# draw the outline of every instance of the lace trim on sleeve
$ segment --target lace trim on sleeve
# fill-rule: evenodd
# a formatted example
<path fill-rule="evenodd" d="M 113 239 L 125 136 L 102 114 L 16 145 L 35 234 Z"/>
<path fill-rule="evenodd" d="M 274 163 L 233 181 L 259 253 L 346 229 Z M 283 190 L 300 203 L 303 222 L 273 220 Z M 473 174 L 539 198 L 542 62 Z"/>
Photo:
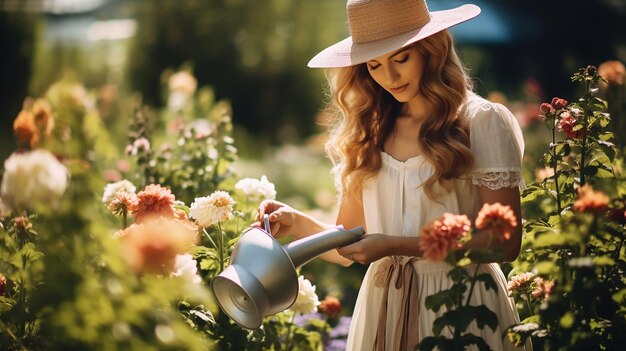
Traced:
<path fill-rule="evenodd" d="M 487 172 L 475 173 L 471 175 L 472 184 L 481 186 L 485 186 L 492 190 L 496 190 L 504 188 L 513 188 L 521 185 L 521 173 L 518 171 L 507 171 L 503 172 Z"/>

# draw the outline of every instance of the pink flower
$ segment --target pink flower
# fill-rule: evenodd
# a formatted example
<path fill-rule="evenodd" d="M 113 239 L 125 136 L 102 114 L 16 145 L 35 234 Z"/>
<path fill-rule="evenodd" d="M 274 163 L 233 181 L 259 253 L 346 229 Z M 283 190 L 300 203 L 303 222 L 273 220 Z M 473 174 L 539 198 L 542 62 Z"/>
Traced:
<path fill-rule="evenodd" d="M 554 289 L 554 281 L 546 281 L 540 277 L 535 277 L 533 281 L 535 287 L 531 294 L 534 298 L 539 299 L 547 299 L 553 293 Z"/>
<path fill-rule="evenodd" d="M 511 207 L 507 205 L 503 205 L 499 203 L 495 203 L 491 204 L 484 204 L 482 208 L 479 212 L 475 222 L 476 228 L 486 230 L 493 232 L 497 232 L 500 236 L 501 240 L 506 240 L 510 239 L 512 231 L 517 227 L 517 219 Z"/>
<path fill-rule="evenodd" d="M 542 103 L 540 106 L 540 112 L 546 115 L 550 113 L 554 113 L 555 112 L 555 108 L 550 104 L 546 103 Z"/>
<path fill-rule="evenodd" d="M 459 240 L 468 235 L 471 227 L 471 223 L 466 215 L 456 215 L 449 213 L 444 213 L 444 215 L 438 219 L 423 227 L 420 233 L 418 245 L 422 253 L 424 258 L 434 261 L 441 261 L 445 259 L 450 251 L 459 247 Z"/>
<path fill-rule="evenodd" d="M 562 131 L 563 131 L 567 138 L 576 139 L 582 137 L 584 132 L 582 128 L 577 128 L 578 124 L 577 120 L 571 113 L 566 111 L 561 114 L 558 127 Z"/>
<path fill-rule="evenodd" d="M 578 197 L 573 206 L 574 210 L 581 212 L 602 212 L 608 209 L 609 197 L 603 193 L 598 191 L 594 191 L 590 185 L 586 184 L 583 186 L 578 188 L 577 193 L 578 193 Z"/>
<path fill-rule="evenodd" d="M 562 109 L 566 107 L 568 102 L 564 99 L 556 97 L 554 97 L 551 102 L 551 105 L 557 110 Z"/>
<path fill-rule="evenodd" d="M 554 168 L 548 167 L 544 167 L 546 168 L 539 168 L 535 169 L 535 175 L 536 179 L 540 182 L 546 179 L 547 178 L 554 176 Z"/>
<path fill-rule="evenodd" d="M 526 293 L 531 284 L 532 280 L 535 276 L 533 273 L 525 272 L 527 273 L 521 273 L 514 276 L 511 279 L 507 284 L 507 289 L 510 295 L 516 293 Z"/>
<path fill-rule="evenodd" d="M 162 217 L 152 217 L 141 223 L 135 223 L 116 235 L 122 241 L 124 257 L 132 269 L 139 274 L 147 272 L 164 274 L 173 272 L 177 255 L 186 253 L 197 241 L 197 228 L 188 222 Z"/>
<path fill-rule="evenodd" d="M 145 189 L 137 194 L 137 203 L 131 207 L 131 213 L 136 217 L 136 222 L 141 222 L 146 216 L 163 216 L 171 218 L 175 217 L 175 209 L 174 205 L 175 201 L 175 197 L 169 189 L 165 188 L 158 184 L 152 184 L 145 187 Z"/>

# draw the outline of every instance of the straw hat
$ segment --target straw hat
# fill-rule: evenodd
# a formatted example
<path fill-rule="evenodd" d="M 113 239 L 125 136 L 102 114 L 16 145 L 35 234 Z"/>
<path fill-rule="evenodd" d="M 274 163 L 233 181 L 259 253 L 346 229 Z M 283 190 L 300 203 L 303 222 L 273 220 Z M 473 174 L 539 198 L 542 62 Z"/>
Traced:
<path fill-rule="evenodd" d="M 480 13 L 480 7 L 470 4 L 447 10 L 429 12 L 428 7 L 425 0 L 348 0 L 346 6 L 349 28 L 351 36 L 323 50 L 309 61 L 308 66 L 314 68 L 337 67 L 345 67 L 362 63 L 396 50 L 443 30 L 473 18 Z"/>

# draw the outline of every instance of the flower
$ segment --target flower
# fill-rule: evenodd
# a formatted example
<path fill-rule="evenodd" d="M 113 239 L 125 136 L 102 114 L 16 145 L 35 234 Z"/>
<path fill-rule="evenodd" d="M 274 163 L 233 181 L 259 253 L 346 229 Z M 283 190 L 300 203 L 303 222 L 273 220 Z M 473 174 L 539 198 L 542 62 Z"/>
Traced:
<path fill-rule="evenodd" d="M 560 119 L 558 123 L 559 130 L 563 131 L 567 138 L 577 139 L 583 137 L 583 129 L 579 127 L 578 121 L 576 119 L 570 112 L 566 111 L 560 115 Z"/>
<path fill-rule="evenodd" d="M 110 183 L 105 186 L 103 193 L 102 201 L 105 205 L 109 205 L 110 202 L 114 200 L 117 193 L 124 192 L 131 193 L 135 193 L 136 189 L 133 183 L 125 179 L 114 183 Z"/>
<path fill-rule="evenodd" d="M 544 114 L 545 115 L 552 113 L 556 112 L 555 111 L 554 107 L 551 104 L 547 103 L 542 103 L 540 106 L 540 112 Z"/>
<path fill-rule="evenodd" d="M 246 178 L 242 179 L 236 183 L 235 188 L 239 190 L 251 201 L 259 201 L 267 199 L 273 200 L 276 196 L 276 192 L 274 184 L 270 183 L 265 175 L 263 175 L 260 180 L 253 178 Z"/>
<path fill-rule="evenodd" d="M 158 184 L 150 184 L 137 194 L 137 203 L 131 207 L 131 211 L 137 222 L 141 222 L 146 216 L 163 216 L 173 218 L 175 215 L 175 196 L 169 189 L 165 188 Z"/>
<path fill-rule="evenodd" d="M 151 146 L 149 140 L 144 137 L 142 137 L 135 140 L 132 145 L 127 145 L 125 150 L 125 154 L 132 156 L 135 156 L 141 153 L 150 151 Z"/>
<path fill-rule="evenodd" d="M 138 201 L 136 193 L 122 191 L 117 193 L 114 199 L 106 206 L 113 214 L 118 215 L 124 214 L 130 212 L 132 207 L 137 206 Z"/>
<path fill-rule="evenodd" d="M 333 318 L 337 316 L 341 310 L 341 302 L 336 298 L 331 296 L 327 296 L 324 300 L 323 299 L 318 307 L 318 310 L 329 318 Z"/>
<path fill-rule="evenodd" d="M 317 311 L 317 307 L 320 303 L 317 296 L 315 292 L 316 288 L 309 280 L 304 278 L 303 276 L 298 276 L 298 282 L 299 286 L 298 295 L 294 304 L 289 308 L 296 313 L 304 314 L 316 312 Z"/>
<path fill-rule="evenodd" d="M 194 284 L 198 284 L 202 281 L 201 277 L 197 273 L 197 262 L 193 258 L 192 254 L 185 254 L 181 255 L 177 255 L 175 259 L 174 269 L 170 276 L 181 277 Z"/>
<path fill-rule="evenodd" d="M 466 215 L 456 215 L 448 213 L 444 213 L 444 215 L 438 219 L 423 227 L 420 233 L 418 245 L 423 254 L 424 258 L 435 261 L 441 261 L 445 259 L 450 251 L 459 246 L 459 240 L 468 234 L 470 229 L 471 223 Z"/>
<path fill-rule="evenodd" d="M 132 269 L 137 273 L 173 273 L 176 266 L 176 257 L 187 252 L 189 248 L 193 246 L 197 240 L 197 230 L 188 223 L 176 219 L 161 217 L 150 217 L 142 223 L 134 223 L 116 236 L 122 241 L 124 257 Z"/>
<path fill-rule="evenodd" d="M 499 233 L 501 239 L 506 240 L 510 239 L 512 232 L 517 226 L 517 219 L 511 207 L 507 205 L 503 205 L 499 203 L 495 203 L 491 204 L 484 204 L 482 208 L 479 212 L 475 224 L 477 229 L 482 229 Z"/>
<path fill-rule="evenodd" d="M 535 274 L 528 272 L 524 273 L 520 273 L 512 277 L 510 281 L 507 284 L 507 290 L 510 295 L 516 293 L 526 293 L 527 288 L 529 288 L 532 282 L 532 280 L 535 276 Z"/>
<path fill-rule="evenodd" d="M 598 75 L 599 75 L 606 80 L 609 86 L 619 86 L 624 85 L 625 80 L 626 76 L 626 69 L 623 63 L 616 60 L 606 61 L 599 65 L 598 70 Z"/>
<path fill-rule="evenodd" d="M 556 97 L 554 97 L 551 102 L 551 105 L 557 110 L 562 109 L 566 107 L 568 102 L 564 99 Z"/>
<path fill-rule="evenodd" d="M 62 196 L 68 184 L 69 176 L 69 172 L 65 166 L 60 162 L 47 150 L 39 149 L 23 153 L 13 153 L 4 163 L 5 170 L 1 186 L 0 195 L 6 204 L 12 208 L 30 207 L 40 205 L 54 205 Z"/>
<path fill-rule="evenodd" d="M 16 137 L 18 146 L 27 148 L 36 146 L 38 142 L 37 129 L 34 120 L 34 116 L 32 112 L 27 109 L 23 109 L 18 115 L 15 119 L 13 125 L 14 134 Z"/>
<path fill-rule="evenodd" d="M 540 277 L 535 277 L 533 281 L 535 287 L 531 294 L 534 298 L 539 299 L 546 299 L 553 293 L 554 289 L 554 281 L 546 281 Z"/>
<path fill-rule="evenodd" d="M 0 296 L 5 296 L 6 292 L 7 293 L 6 289 L 7 281 L 5 277 L 1 272 L 0 275 Z"/>
<path fill-rule="evenodd" d="M 26 216 L 18 216 L 14 218 L 14 224 L 15 228 L 21 231 L 27 231 L 31 229 L 32 229 L 32 224 Z"/>
<path fill-rule="evenodd" d="M 200 226 L 205 227 L 209 226 L 215 223 L 225 221 L 233 218 L 233 206 L 235 202 L 227 192 L 223 191 L 216 191 L 210 195 L 205 197 L 195 198 L 190 207 L 190 216 L 195 219 Z"/>
<path fill-rule="evenodd" d="M 602 212 L 608 209 L 609 197 L 603 193 L 598 191 L 594 191 L 590 185 L 586 184 L 577 189 L 578 196 L 576 200 L 573 205 L 573 209 L 580 212 Z"/>
<path fill-rule="evenodd" d="M 197 81 L 194 76 L 187 71 L 183 70 L 175 73 L 170 76 L 168 82 L 168 87 L 170 91 L 175 91 L 191 95 L 196 91 L 197 85 Z"/>

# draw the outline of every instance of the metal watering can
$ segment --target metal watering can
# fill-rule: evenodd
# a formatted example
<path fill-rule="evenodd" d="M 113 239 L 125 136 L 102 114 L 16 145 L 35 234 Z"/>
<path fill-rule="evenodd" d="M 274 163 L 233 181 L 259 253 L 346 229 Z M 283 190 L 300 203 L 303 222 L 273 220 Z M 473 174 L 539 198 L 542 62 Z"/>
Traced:
<path fill-rule="evenodd" d="M 212 280 L 211 287 L 221 309 L 238 324 L 249 329 L 255 329 L 261 326 L 264 317 L 278 313 L 290 307 L 297 299 L 299 287 L 296 269 L 318 256 L 327 251 L 356 242 L 366 233 L 361 226 L 347 231 L 341 226 L 314 234 L 283 246 L 270 234 L 269 223 L 265 217 L 265 229 L 258 227 L 251 227 L 242 234 L 233 251 L 229 266 Z"/>

